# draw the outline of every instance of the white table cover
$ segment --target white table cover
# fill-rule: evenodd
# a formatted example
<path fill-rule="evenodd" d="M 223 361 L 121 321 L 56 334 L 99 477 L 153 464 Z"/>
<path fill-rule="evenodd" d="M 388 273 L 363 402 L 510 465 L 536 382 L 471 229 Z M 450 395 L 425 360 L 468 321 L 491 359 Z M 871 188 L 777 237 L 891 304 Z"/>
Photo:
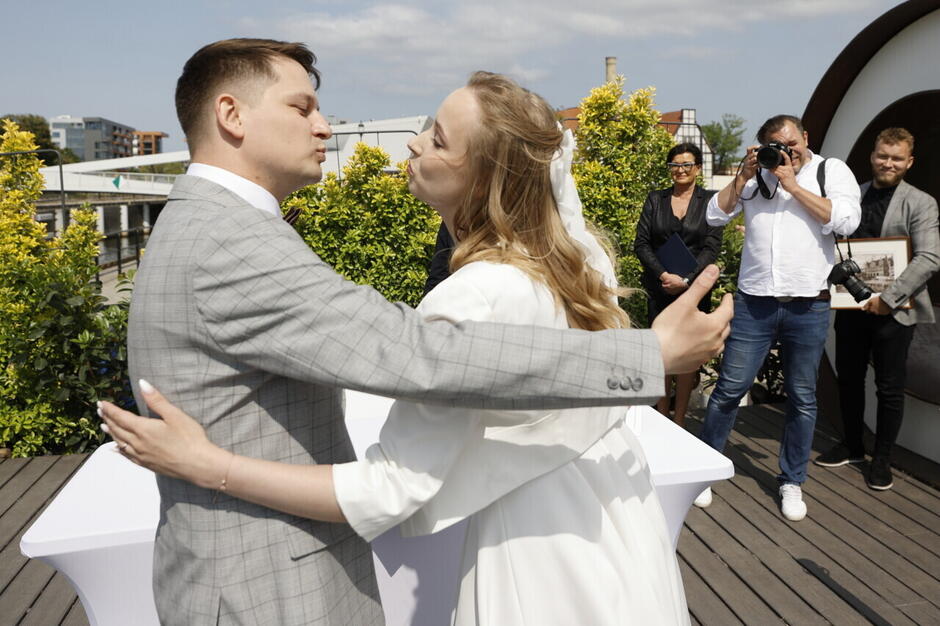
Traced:
<path fill-rule="evenodd" d="M 127 461 L 110 442 L 96 450 L 24 535 L 19 546 L 24 555 L 45 561 L 65 575 L 77 590 L 91 624 L 104 626 L 132 624 L 146 626 L 158 624 L 152 592 L 152 549 L 158 517 L 159 497 L 153 474 Z M 447 623 L 456 601 L 458 570 L 466 523 L 426 537 L 402 538 L 394 528 L 372 542 L 381 597 L 388 625 L 436 626 Z M 732 462 L 649 407 L 632 407 L 628 418 L 644 448 L 674 543 L 678 541 L 683 520 L 697 493 L 713 482 L 733 476 Z M 377 438 L 393 400 L 347 390 L 346 422 L 356 453 L 360 456 Z"/>

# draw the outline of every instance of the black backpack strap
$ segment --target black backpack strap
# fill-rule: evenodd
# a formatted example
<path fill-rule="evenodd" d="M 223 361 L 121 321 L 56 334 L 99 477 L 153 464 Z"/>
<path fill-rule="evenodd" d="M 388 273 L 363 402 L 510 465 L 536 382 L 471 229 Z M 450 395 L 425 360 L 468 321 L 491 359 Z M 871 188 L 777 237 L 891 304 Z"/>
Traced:
<path fill-rule="evenodd" d="M 825 166 L 827 159 L 823 159 L 819 166 L 817 170 L 817 179 L 821 197 L 826 198 L 826 192 L 825 187 L 826 175 Z"/>

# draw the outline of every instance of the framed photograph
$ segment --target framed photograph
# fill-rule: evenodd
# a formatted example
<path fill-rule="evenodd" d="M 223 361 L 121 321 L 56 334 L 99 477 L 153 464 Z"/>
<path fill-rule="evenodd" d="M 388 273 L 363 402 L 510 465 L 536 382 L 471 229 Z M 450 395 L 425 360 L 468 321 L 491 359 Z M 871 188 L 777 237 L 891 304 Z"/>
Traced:
<path fill-rule="evenodd" d="M 851 247 L 851 256 L 861 271 L 856 276 L 870 287 L 875 294 L 880 293 L 895 281 L 898 276 L 906 269 L 911 257 L 911 249 L 909 237 L 890 237 L 886 238 L 851 239 L 848 243 Z M 860 309 L 864 301 L 859 304 L 843 285 L 831 285 L 831 308 L 836 309 Z M 849 259 L 849 246 L 845 240 L 838 240 L 837 245 L 842 254 L 843 259 Z M 900 308 L 910 308 L 913 303 L 909 300 Z M 837 251 L 835 261 L 839 263 L 839 256 Z"/>

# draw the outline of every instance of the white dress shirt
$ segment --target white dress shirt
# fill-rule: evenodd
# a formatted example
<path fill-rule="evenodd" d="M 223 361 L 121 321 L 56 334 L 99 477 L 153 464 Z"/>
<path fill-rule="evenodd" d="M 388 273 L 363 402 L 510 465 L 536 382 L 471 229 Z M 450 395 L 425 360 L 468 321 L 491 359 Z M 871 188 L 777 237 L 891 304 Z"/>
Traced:
<path fill-rule="evenodd" d="M 835 260 L 834 234 L 847 235 L 855 231 L 861 219 L 859 187 L 850 169 L 842 160 L 831 158 L 826 160 L 826 196 L 832 203 L 830 221 L 823 225 L 804 206 L 782 187 L 778 187 L 773 199 L 765 199 L 758 191 L 756 177 L 748 181 L 732 213 L 727 215 L 718 205 L 718 193 L 712 197 L 707 207 L 706 218 L 709 225 L 725 225 L 744 208 L 745 235 L 737 289 L 747 294 L 757 296 L 814 296 L 828 287 L 827 279 Z M 796 173 L 796 183 L 810 192 L 821 195 L 817 179 L 817 170 L 824 158 L 811 153 L 811 160 Z M 762 169 L 761 174 L 771 191 L 777 184 L 776 176 Z"/>
<path fill-rule="evenodd" d="M 186 174 L 203 178 L 213 182 L 236 194 L 252 206 L 277 216 L 281 215 L 279 203 L 275 197 L 267 190 L 243 177 L 225 169 L 201 163 L 192 162 L 188 167 Z"/>

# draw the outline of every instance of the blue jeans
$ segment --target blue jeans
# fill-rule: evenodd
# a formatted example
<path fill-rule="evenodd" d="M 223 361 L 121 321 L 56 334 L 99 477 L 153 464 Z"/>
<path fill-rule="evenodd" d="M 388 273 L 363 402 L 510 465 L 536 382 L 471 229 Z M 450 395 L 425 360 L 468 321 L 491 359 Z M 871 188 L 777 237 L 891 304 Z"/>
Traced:
<path fill-rule="evenodd" d="M 748 392 L 771 347 L 779 339 L 784 371 L 784 387 L 787 397 L 785 424 L 779 456 L 781 473 L 777 479 L 782 483 L 802 484 L 805 480 L 817 413 L 815 392 L 819 361 L 824 348 L 829 322 L 829 302 L 818 300 L 781 302 L 772 297 L 759 297 L 737 292 L 734 297 L 734 316 L 722 359 L 719 379 L 709 401 L 700 438 L 719 452 L 723 450 L 734 424 L 740 399 Z"/>

